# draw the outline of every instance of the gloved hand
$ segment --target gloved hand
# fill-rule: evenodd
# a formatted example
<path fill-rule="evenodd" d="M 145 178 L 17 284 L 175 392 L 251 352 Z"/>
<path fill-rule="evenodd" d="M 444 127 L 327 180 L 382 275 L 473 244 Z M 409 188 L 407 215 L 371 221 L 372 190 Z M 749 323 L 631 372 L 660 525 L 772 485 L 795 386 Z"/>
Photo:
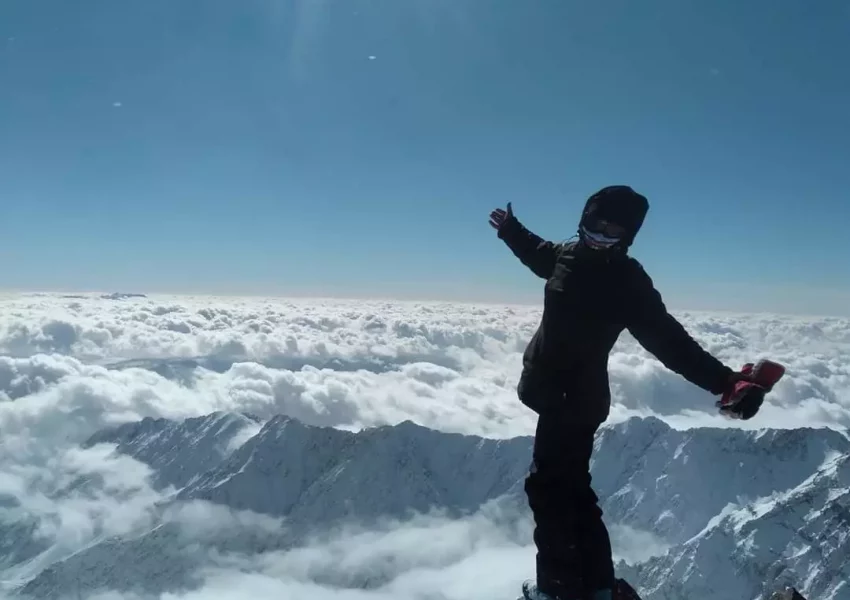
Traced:
<path fill-rule="evenodd" d="M 490 214 L 489 224 L 499 232 L 505 224 L 514 218 L 510 201 L 507 204 L 507 210 L 499 208 L 493 210 Z"/>
<path fill-rule="evenodd" d="M 750 363 L 745 364 L 740 373 L 733 374 L 730 378 L 730 386 L 717 403 L 720 413 L 730 418 L 748 420 L 755 416 L 762 405 L 765 396 L 782 377 L 785 370 L 783 366 L 769 360 L 763 360 L 756 364 Z"/>

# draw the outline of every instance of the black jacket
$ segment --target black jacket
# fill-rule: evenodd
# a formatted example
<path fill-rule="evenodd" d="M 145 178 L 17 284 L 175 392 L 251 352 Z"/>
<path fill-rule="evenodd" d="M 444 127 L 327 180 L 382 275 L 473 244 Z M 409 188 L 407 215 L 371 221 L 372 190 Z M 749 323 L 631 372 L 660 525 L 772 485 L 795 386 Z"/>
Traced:
<path fill-rule="evenodd" d="M 732 371 L 702 348 L 668 311 L 652 281 L 639 262 L 625 253 L 610 255 L 585 248 L 577 242 L 555 243 L 543 240 L 512 218 L 499 230 L 499 236 L 524 265 L 546 281 L 542 319 L 523 356 L 523 379 L 520 385 L 520 399 L 539 412 L 544 402 L 539 396 L 556 389 L 559 402 L 566 392 L 566 401 L 594 420 L 601 422 L 607 418 L 610 408 L 610 392 L 608 374 L 608 357 L 621 332 L 627 329 L 639 343 L 670 369 L 696 385 L 714 394 L 722 394 Z"/>

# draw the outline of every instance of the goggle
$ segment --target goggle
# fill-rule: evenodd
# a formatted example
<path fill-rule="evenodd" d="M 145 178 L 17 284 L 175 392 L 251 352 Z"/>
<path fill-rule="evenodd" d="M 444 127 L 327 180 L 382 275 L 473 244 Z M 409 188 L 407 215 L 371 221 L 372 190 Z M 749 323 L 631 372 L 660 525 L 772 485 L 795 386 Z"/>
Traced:
<path fill-rule="evenodd" d="M 601 235 L 607 238 L 619 240 L 625 236 L 627 232 L 625 228 L 619 224 L 602 219 L 597 219 L 583 225 L 585 230 L 592 233 Z"/>
<path fill-rule="evenodd" d="M 621 238 L 617 237 L 616 238 L 610 237 L 600 233 L 593 232 L 582 226 L 581 231 L 583 240 L 587 246 L 593 249 L 608 249 L 619 243 Z"/>

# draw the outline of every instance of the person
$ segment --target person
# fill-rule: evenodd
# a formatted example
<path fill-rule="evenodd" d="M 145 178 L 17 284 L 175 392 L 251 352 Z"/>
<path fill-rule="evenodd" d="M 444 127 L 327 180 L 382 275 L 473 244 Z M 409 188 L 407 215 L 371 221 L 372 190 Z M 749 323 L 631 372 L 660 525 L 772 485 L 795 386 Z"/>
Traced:
<path fill-rule="evenodd" d="M 626 185 L 610 185 L 588 197 L 578 224 L 578 238 L 555 244 L 529 231 L 513 214 L 511 204 L 491 211 L 490 224 L 516 257 L 535 274 L 545 280 L 542 318 L 523 355 L 521 376 L 517 386 L 519 400 L 538 415 L 530 469 L 525 481 L 525 492 L 535 523 L 533 536 L 536 547 L 536 579 L 523 582 L 523 596 L 528 600 L 605 600 L 616 597 L 619 585 L 622 597 L 638 597 L 624 581 L 615 578 L 610 539 L 591 483 L 590 462 L 596 431 L 608 417 L 611 403 L 607 365 L 609 354 L 622 331 L 626 330 L 665 366 L 711 394 L 720 395 L 747 376 L 734 371 L 703 349 L 668 311 L 659 292 L 639 261 L 628 254 L 649 209 L 648 199 Z"/>

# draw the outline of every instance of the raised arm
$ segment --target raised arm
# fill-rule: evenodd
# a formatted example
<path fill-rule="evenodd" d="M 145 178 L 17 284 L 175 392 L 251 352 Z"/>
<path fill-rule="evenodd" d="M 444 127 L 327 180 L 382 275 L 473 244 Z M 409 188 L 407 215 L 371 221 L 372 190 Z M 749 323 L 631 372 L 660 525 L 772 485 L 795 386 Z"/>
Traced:
<path fill-rule="evenodd" d="M 681 375 L 690 382 L 715 395 L 722 394 L 735 376 L 732 370 L 700 346 L 668 311 L 659 292 L 655 288 L 651 279 L 637 261 L 631 261 L 635 269 L 630 269 L 627 317 L 627 329 L 644 348 L 655 356 L 669 369 Z"/>
<path fill-rule="evenodd" d="M 560 245 L 546 240 L 530 231 L 520 223 L 512 213 L 511 203 L 507 203 L 507 210 L 497 209 L 491 213 L 490 224 L 497 230 L 499 238 L 503 240 L 516 257 L 533 272 L 541 278 L 548 279 L 554 270 L 557 255 Z"/>

